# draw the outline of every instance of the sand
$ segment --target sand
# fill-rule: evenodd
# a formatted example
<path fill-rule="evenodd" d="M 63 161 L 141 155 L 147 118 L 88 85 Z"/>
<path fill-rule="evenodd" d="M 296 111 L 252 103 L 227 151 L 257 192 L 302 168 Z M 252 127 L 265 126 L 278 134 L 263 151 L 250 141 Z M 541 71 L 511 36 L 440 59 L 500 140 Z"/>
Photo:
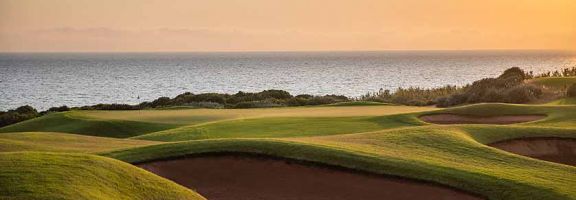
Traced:
<path fill-rule="evenodd" d="M 490 144 L 488 145 L 496 148 L 513 153 L 533 158 L 569 165 L 576 166 L 576 139 L 558 138 L 525 138 L 521 139 L 516 139 L 498 142 Z"/>
<path fill-rule="evenodd" d="M 534 121 L 542 119 L 546 117 L 545 115 L 515 115 L 499 116 L 481 117 L 464 115 L 448 114 L 435 114 L 431 115 L 424 115 L 419 118 L 424 121 L 429 123 L 440 124 L 510 124 L 526 122 Z"/>
<path fill-rule="evenodd" d="M 298 199 L 341 200 L 359 199 L 368 200 L 374 199 L 403 200 L 421 199 L 436 200 L 455 200 L 482 199 L 473 195 L 435 184 L 386 176 L 367 174 L 339 168 L 307 164 L 302 162 L 243 155 L 213 155 L 209 156 L 193 157 L 139 164 L 140 167 L 187 187 L 192 188 L 207 198 L 213 200 L 244 199 L 248 200 L 265 199 L 286 199 L 294 200 Z"/>

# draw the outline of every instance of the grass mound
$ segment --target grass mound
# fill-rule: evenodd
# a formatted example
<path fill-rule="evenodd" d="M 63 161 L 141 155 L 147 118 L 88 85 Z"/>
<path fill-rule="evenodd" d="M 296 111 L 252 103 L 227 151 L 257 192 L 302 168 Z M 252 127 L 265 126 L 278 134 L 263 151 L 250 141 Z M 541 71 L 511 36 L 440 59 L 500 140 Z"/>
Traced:
<path fill-rule="evenodd" d="M 353 117 L 311 118 L 303 117 L 281 118 L 265 118 L 238 120 L 220 122 L 197 126 L 184 127 L 162 131 L 134 137 L 136 139 L 164 141 L 174 141 L 225 138 L 271 138 L 312 136 L 342 134 L 371 131 L 425 124 L 414 118 L 403 115 L 390 115 L 392 116 L 372 117 Z"/>
<path fill-rule="evenodd" d="M 80 113 L 73 111 L 74 112 L 54 113 L 41 117 L 0 128 L 0 132 L 55 132 L 72 133 L 86 135 L 111 137 L 120 138 L 124 138 L 173 128 L 177 127 L 176 125 L 153 123 L 119 120 L 103 120 L 88 118 L 81 115 Z"/>
<path fill-rule="evenodd" d="M 113 159 L 91 155 L 52 153 L 38 153 L 29 152 L 25 153 L 0 153 L 0 199 L 131 199 L 205 199 L 196 193 L 179 185 L 136 167 Z"/>
<path fill-rule="evenodd" d="M 106 151 L 117 150 L 125 148 L 130 148 L 147 145 L 158 144 L 158 142 L 139 140 L 122 139 L 101 137 L 79 135 L 75 134 L 71 134 L 50 132 L 19 132 L 17 133 L 0 133 L 0 152 L 31 151 L 64 152 L 73 152 L 92 153 Z"/>

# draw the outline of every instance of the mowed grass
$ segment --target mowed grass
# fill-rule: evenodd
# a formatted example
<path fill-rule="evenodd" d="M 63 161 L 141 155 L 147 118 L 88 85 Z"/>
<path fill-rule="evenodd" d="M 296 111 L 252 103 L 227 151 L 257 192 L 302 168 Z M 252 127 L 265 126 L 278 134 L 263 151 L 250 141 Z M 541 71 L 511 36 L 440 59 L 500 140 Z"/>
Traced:
<path fill-rule="evenodd" d="M 80 112 L 77 114 L 91 119 L 109 120 L 136 121 L 140 122 L 157 123 L 177 124 L 182 125 L 193 125 L 224 120 L 279 117 L 351 117 L 378 116 L 423 111 L 436 110 L 436 108 L 428 107 L 397 106 L 393 105 L 378 104 L 376 105 L 370 104 L 371 106 L 343 106 L 338 104 L 330 106 L 298 107 L 269 108 L 247 109 L 191 109 L 169 110 L 149 110 L 127 111 L 86 111 Z M 361 103 L 361 105 L 365 105 L 368 103 Z"/>
<path fill-rule="evenodd" d="M 198 194 L 184 187 L 134 166 L 117 160 L 93 155 L 62 153 L 45 153 L 23 152 L 21 153 L 0 153 L 0 199 L 24 199 L 28 200 L 41 199 L 100 199 L 104 200 L 113 199 L 186 199 L 194 200 L 205 199 Z"/>
<path fill-rule="evenodd" d="M 242 115 L 186 125 L 180 124 L 170 124 L 177 127 L 138 135 L 130 139 L 112 139 L 131 142 L 135 139 L 153 143 L 136 143 L 131 147 L 119 146 L 105 147 L 91 152 L 132 163 L 212 152 L 244 152 L 317 162 L 381 174 L 386 174 L 434 182 L 471 192 L 490 199 L 576 199 L 576 167 L 568 166 L 524 157 L 489 147 L 484 144 L 509 139 L 531 137 L 555 137 L 576 138 L 576 106 L 489 104 L 478 104 L 446 109 L 420 108 L 388 106 L 346 106 L 294 108 L 260 109 L 228 110 L 214 110 L 210 112 L 246 112 Z M 511 125 L 436 125 L 419 121 L 418 116 L 433 113 L 446 113 L 481 116 L 516 115 L 533 114 L 546 115 L 546 119 Z M 159 124 L 169 124 L 151 119 L 140 121 L 132 117 L 108 119 L 81 114 L 85 118 L 90 119 Z M 38 141 L 54 148 L 60 144 L 65 151 L 66 144 L 43 139 Z M 162 110 L 145 112 L 208 112 L 199 109 L 189 110 Z M 100 141 L 101 137 L 91 137 L 86 140 Z M 11 137 L 26 138 L 15 133 L 7 133 L 16 135 Z M 153 142 L 148 140 L 171 141 L 177 142 Z M 105 113 L 111 115 L 121 115 L 115 112 Z M 70 151 L 85 151 L 71 148 Z M 20 148 L 12 146 L 13 151 Z"/>
<path fill-rule="evenodd" d="M 346 134 L 371 131 L 418 125 L 425 125 L 423 123 L 411 116 L 399 115 L 389 115 L 391 116 L 371 117 L 329 117 L 317 118 L 303 117 L 281 118 L 267 118 L 245 119 L 206 124 L 198 126 L 184 127 L 151 133 L 135 137 L 133 139 L 138 139 L 164 141 L 174 141 L 225 138 L 268 138 L 291 137 L 314 136 L 323 135 Z"/>
<path fill-rule="evenodd" d="M 73 152 L 92 153 L 105 151 L 109 151 L 148 145 L 159 144 L 159 142 L 140 140 L 123 139 L 100 137 L 61 133 L 49 132 L 20 132 L 16 133 L 4 133 L 0 134 L 0 152 L 33 151 L 58 152 Z"/>
<path fill-rule="evenodd" d="M 84 117 L 81 112 L 75 111 L 70 112 L 58 113 L 50 114 L 37 118 L 0 128 L 0 133 L 15 132 L 53 132 L 72 133 L 85 135 L 111 137 L 118 138 L 124 138 L 178 127 L 177 125 L 169 124 L 154 123 L 119 120 L 103 120 Z"/>

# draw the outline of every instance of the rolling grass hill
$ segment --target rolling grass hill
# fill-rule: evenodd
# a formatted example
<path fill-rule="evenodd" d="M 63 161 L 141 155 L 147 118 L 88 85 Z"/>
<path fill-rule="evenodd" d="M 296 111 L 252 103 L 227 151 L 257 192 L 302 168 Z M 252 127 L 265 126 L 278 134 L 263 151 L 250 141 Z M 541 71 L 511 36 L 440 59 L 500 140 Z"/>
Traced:
<path fill-rule="evenodd" d="M 223 109 L 152 110 L 140 111 L 98 111 L 65 113 L 59 116 L 61 124 L 48 122 L 46 127 L 34 121 L 53 116 L 47 116 L 3 128 L 0 132 L 20 132 L 11 130 L 30 130 L 59 128 L 64 133 L 0 133 L 0 151 L 22 151 L 26 150 L 47 151 L 82 152 L 93 153 L 132 163 L 214 152 L 249 153 L 316 162 L 371 172 L 434 182 L 467 191 L 491 199 L 576 199 L 576 167 L 553 163 L 520 156 L 490 147 L 485 144 L 508 139 L 532 137 L 553 137 L 576 138 L 576 106 L 558 105 L 475 104 L 466 106 L 444 109 L 382 105 L 360 106 L 321 106 L 315 107 L 229 110 Z M 475 116 L 524 115 L 530 114 L 547 115 L 538 121 L 507 125 L 435 125 L 418 120 L 420 115 L 446 113 Z M 124 131 L 122 135 L 131 139 L 122 139 L 77 135 L 82 134 L 112 137 L 117 136 L 107 131 L 113 128 Z M 137 126 L 144 124 L 136 130 L 107 127 L 111 122 Z M 62 129 L 61 127 L 77 127 L 77 124 L 90 123 L 89 129 Z M 10 153 L 0 153 L 2 158 Z"/>
<path fill-rule="evenodd" d="M 124 138 L 152 132 L 164 130 L 178 127 L 178 125 L 143 122 L 120 120 L 104 120 L 85 117 L 81 112 L 71 111 L 73 112 L 56 113 L 50 114 L 37 118 L 0 128 L 0 132 L 58 132 L 97 136 L 120 138 Z"/>
<path fill-rule="evenodd" d="M 225 138 L 258 138 L 293 137 L 356 133 L 361 132 L 380 130 L 415 125 L 421 125 L 425 124 L 412 117 L 406 117 L 402 115 L 390 115 L 392 116 L 370 117 L 332 117 L 314 118 L 306 117 L 245 119 L 228 121 L 197 126 L 184 127 L 151 133 L 135 137 L 133 139 L 138 139 L 164 141 L 175 141 L 204 139 Z"/>
<path fill-rule="evenodd" d="M 182 199 L 199 200 L 204 198 L 190 190 L 132 165 L 108 158 L 93 155 L 62 153 L 41 153 L 26 152 L 22 153 L 0 153 L 0 195 L 0 199 L 126 199 Z"/>
<path fill-rule="evenodd" d="M 115 150 L 126 148 L 130 148 L 147 145 L 158 144 L 159 142 L 140 140 L 121 139 L 113 138 L 89 136 L 74 134 L 47 132 L 20 132 L 16 133 L 4 133 L 0 134 L 0 152 L 31 151 L 64 152 L 74 152 L 91 153 Z"/>

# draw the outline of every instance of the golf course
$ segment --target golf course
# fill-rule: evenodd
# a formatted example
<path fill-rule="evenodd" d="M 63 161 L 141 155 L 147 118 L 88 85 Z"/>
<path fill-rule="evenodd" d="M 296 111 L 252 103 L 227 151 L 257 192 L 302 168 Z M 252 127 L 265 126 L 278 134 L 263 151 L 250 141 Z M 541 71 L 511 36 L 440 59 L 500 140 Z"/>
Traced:
<path fill-rule="evenodd" d="M 531 105 L 492 103 L 473 104 L 449 108 L 419 107 L 356 102 L 349 104 L 276 108 L 236 109 L 160 109 L 125 111 L 73 111 L 54 113 L 0 128 L 0 199 L 292 199 L 296 198 L 337 199 L 381 199 L 383 195 L 395 199 L 576 199 L 576 107 L 569 98 L 555 103 Z"/>

